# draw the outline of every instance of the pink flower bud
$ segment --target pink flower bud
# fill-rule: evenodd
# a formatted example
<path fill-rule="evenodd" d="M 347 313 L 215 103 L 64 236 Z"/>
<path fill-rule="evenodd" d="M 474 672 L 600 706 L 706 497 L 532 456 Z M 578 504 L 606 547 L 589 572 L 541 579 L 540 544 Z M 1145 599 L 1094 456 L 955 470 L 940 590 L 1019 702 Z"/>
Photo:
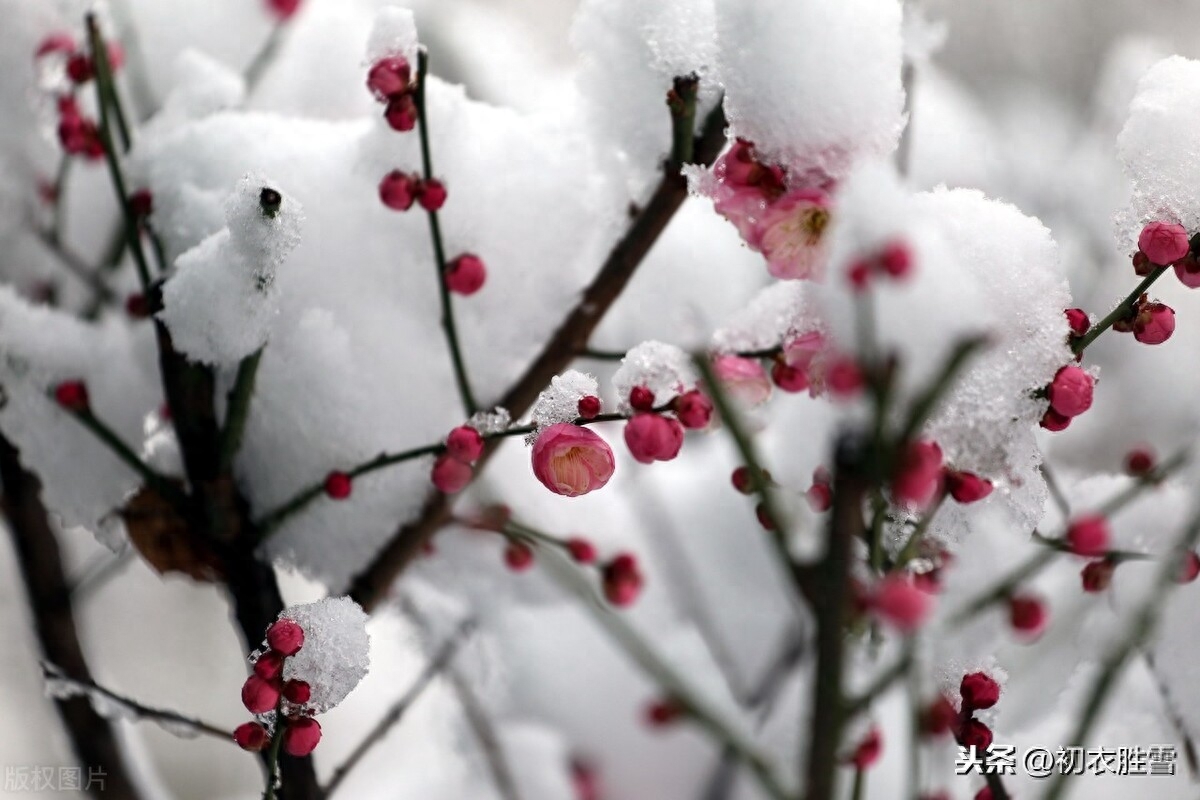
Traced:
<path fill-rule="evenodd" d="M 602 407 L 600 398 L 593 395 L 588 395 L 579 399 L 577 406 L 577 411 L 580 418 L 587 420 L 594 419 L 600 412 Z"/>
<path fill-rule="evenodd" d="M 280 693 L 276 683 L 264 679 L 252 673 L 246 680 L 242 688 L 241 697 L 244 705 L 252 714 L 262 714 L 275 709 L 280 697 Z"/>
<path fill-rule="evenodd" d="M 1012 596 L 1009 601 L 1009 612 L 1010 622 L 1015 631 L 1035 637 L 1043 631 L 1047 621 L 1047 613 L 1044 603 L 1038 598 L 1028 595 Z"/>
<path fill-rule="evenodd" d="M 866 291 L 869 287 L 871 282 L 872 272 L 870 263 L 864 260 L 860 260 L 853 263 L 849 268 L 846 273 L 847 280 L 853 293 L 860 294 Z"/>
<path fill-rule="evenodd" d="M 319 743 L 321 738 L 321 726 L 316 720 L 310 717 L 300 717 L 300 718 L 288 720 L 282 738 L 282 749 L 289 755 L 296 757 L 303 757 L 309 755 Z"/>
<path fill-rule="evenodd" d="M 447 454 L 461 462 L 471 464 L 478 460 L 482 454 L 484 446 L 484 440 L 476 428 L 466 425 L 454 428 L 446 439 Z"/>
<path fill-rule="evenodd" d="M 928 736 L 940 736 L 949 732 L 958 725 L 959 715 L 950 700 L 943 695 L 939 695 L 925 710 L 922 714 L 921 724 L 922 730 Z"/>
<path fill-rule="evenodd" d="M 573 537 L 567 540 L 566 545 L 568 551 L 571 557 L 577 562 L 583 564 L 590 564 L 596 561 L 597 553 L 595 546 L 588 540 L 581 537 Z"/>
<path fill-rule="evenodd" d="M 447 191 L 443 183 L 437 179 L 432 178 L 420 182 L 417 192 L 417 200 L 425 210 L 432 212 L 441 209 L 447 199 Z"/>
<path fill-rule="evenodd" d="M 1066 541 L 1072 552 L 1078 555 L 1091 557 L 1103 555 L 1108 549 L 1110 537 L 1108 522 L 1103 516 L 1095 515 L 1089 515 L 1078 518 L 1069 525 L 1066 534 Z"/>
<path fill-rule="evenodd" d="M 104 156 L 104 147 L 96 125 L 92 120 L 84 118 L 71 104 L 63 106 L 58 127 L 59 140 L 65 152 L 72 155 L 79 155 L 95 160 Z"/>
<path fill-rule="evenodd" d="M 784 391 L 791 393 L 797 393 L 808 389 L 809 385 L 808 378 L 804 371 L 778 361 L 772 365 L 771 377 L 775 385 Z"/>
<path fill-rule="evenodd" d="M 880 730 L 876 727 L 872 727 L 861 742 L 857 744 L 854 750 L 847 760 L 849 764 L 860 770 L 868 768 L 877 762 L 882 752 L 882 736 Z"/>
<path fill-rule="evenodd" d="M 268 646 L 274 651 L 284 656 L 292 656 L 301 649 L 304 643 L 304 632 L 300 625 L 292 620 L 285 618 L 279 618 L 269 627 L 266 635 Z"/>
<path fill-rule="evenodd" d="M 1090 320 L 1086 312 L 1079 308 L 1069 308 L 1064 311 L 1071 333 L 1075 336 L 1081 336 L 1085 335 L 1091 326 Z"/>
<path fill-rule="evenodd" d="M 1156 345 L 1165 342 L 1173 334 L 1176 324 L 1174 311 L 1167 305 L 1156 302 L 1142 304 L 1133 321 L 1133 331 L 1135 339 L 1143 344 Z"/>
<path fill-rule="evenodd" d="M 713 359 L 713 370 L 716 377 L 722 384 L 726 391 L 747 406 L 758 406 L 770 397 L 771 386 L 766 373 L 761 364 L 756 360 L 730 355 L 720 355 Z"/>
<path fill-rule="evenodd" d="M 782 350 L 782 361 L 787 365 L 807 373 L 813 366 L 815 360 L 828 348 L 824 335 L 817 331 L 811 331 L 792 339 L 785 344 Z"/>
<path fill-rule="evenodd" d="M 473 470 L 470 465 L 447 454 L 442 454 L 436 459 L 431 471 L 431 481 L 437 489 L 445 494 L 455 494 L 463 490 L 470 482 L 473 476 Z"/>
<path fill-rule="evenodd" d="M 86 384 L 80 380 L 69 380 L 58 384 L 54 389 L 54 397 L 57 404 L 64 409 L 77 413 L 82 413 L 89 410 L 90 402 Z"/>
<path fill-rule="evenodd" d="M 1194 551 L 1189 551 L 1184 554 L 1181 562 L 1179 571 L 1175 577 L 1176 582 L 1180 584 L 1188 584 L 1194 582 L 1200 574 L 1200 556 Z"/>
<path fill-rule="evenodd" d="M 648 387 L 638 385 L 632 388 L 630 392 L 629 401 L 632 408 L 638 411 L 649 411 L 653 408 L 655 398 L 654 394 Z"/>
<path fill-rule="evenodd" d="M 528 545 L 518 542 L 513 542 L 508 545 L 504 552 L 504 560 L 509 569 L 515 572 L 520 572 L 529 568 L 534 563 L 534 554 L 532 550 Z"/>
<path fill-rule="evenodd" d="M 977 710 L 984 710 L 992 707 L 997 703 L 1000 693 L 1000 686 L 992 677 L 983 672 L 973 672 L 963 676 L 960 685 L 963 711 L 968 713 Z"/>
<path fill-rule="evenodd" d="M 605 597 L 613 606 L 624 607 L 629 606 L 636 600 L 642 589 L 643 579 L 635 557 L 628 553 L 620 553 L 602 568 L 602 586 Z"/>
<path fill-rule="evenodd" d="M 1088 593 L 1099 593 L 1109 588 L 1117 564 L 1108 558 L 1090 562 L 1081 571 L 1082 589 Z"/>
<path fill-rule="evenodd" d="M 1200 287 L 1200 260 L 1196 259 L 1191 253 L 1174 263 L 1174 270 L 1177 277 L 1183 284 L 1189 288 L 1195 288 Z"/>
<path fill-rule="evenodd" d="M 862 390 L 864 383 L 864 377 L 861 370 L 856 361 L 851 357 L 841 357 L 834 360 L 829 366 L 825 376 L 826 385 L 833 396 L 839 399 L 849 399 L 855 397 Z"/>
<path fill-rule="evenodd" d="M 911 632 L 920 627 L 932 609 L 933 600 L 928 594 L 916 587 L 910 579 L 903 575 L 892 574 L 885 577 L 876 588 L 871 604 L 877 616 L 902 632 Z"/>
<path fill-rule="evenodd" d="M 348 474 L 338 471 L 333 471 L 328 474 L 325 480 L 324 486 L 324 490 L 327 496 L 335 500 L 343 500 L 349 497 L 352 492 L 352 479 Z"/>
<path fill-rule="evenodd" d="M 279 20 L 286 21 L 297 12 L 301 4 L 301 0 L 267 0 L 267 5 L 269 9 Z"/>
<path fill-rule="evenodd" d="M 964 747 L 975 747 L 978 753 L 987 750 L 993 742 L 993 732 L 987 725 L 977 719 L 972 718 L 966 721 L 963 726 L 958 738 L 960 744 Z"/>
<path fill-rule="evenodd" d="M 596 769 L 588 763 L 577 758 L 572 758 L 570 766 L 571 770 L 572 784 L 574 796 L 573 800 L 602 800 L 602 786 L 599 775 Z"/>
<path fill-rule="evenodd" d="M 684 434 L 682 425 L 676 420 L 655 413 L 641 412 L 634 415 L 624 427 L 624 439 L 632 455 L 638 462 L 646 464 L 656 461 L 667 461 L 675 458 L 681 449 Z"/>
<path fill-rule="evenodd" d="M 411 208 L 416 198 L 418 179 L 414 176 L 404 173 L 399 170 L 393 170 L 382 179 L 379 185 L 379 196 L 385 206 L 395 211 L 405 211 Z"/>
<path fill-rule="evenodd" d="M 1146 254 L 1151 263 L 1160 266 L 1169 265 L 1182 258 L 1190 251 L 1189 239 L 1186 229 L 1180 224 L 1161 222 L 1151 222 L 1144 227 L 1139 236 L 1138 243 L 1139 249 Z"/>
<path fill-rule="evenodd" d="M 35 58 L 40 58 L 55 53 L 69 54 L 76 50 L 76 42 L 70 34 L 65 32 L 56 32 L 48 35 L 40 42 L 35 52 Z"/>
<path fill-rule="evenodd" d="M 273 681 L 279 678 L 282 672 L 284 656 L 274 651 L 268 651 L 264 653 L 255 661 L 253 669 L 254 673 L 265 680 Z"/>
<path fill-rule="evenodd" d="M 1091 407 L 1093 399 L 1094 380 L 1090 375 L 1078 366 L 1068 365 L 1059 369 L 1047 391 L 1051 409 L 1065 417 L 1071 418 L 1082 414 Z"/>
<path fill-rule="evenodd" d="M 1136 448 L 1128 452 L 1125 458 L 1125 471 L 1129 474 L 1135 476 L 1142 476 L 1151 472 L 1155 466 L 1155 458 L 1153 452 L 1146 448 Z"/>
<path fill-rule="evenodd" d="M 969 472 L 946 470 L 945 475 L 945 485 L 948 492 L 955 501 L 965 504 L 972 503 L 983 499 L 990 495 L 993 489 L 993 485 L 991 481 Z"/>
<path fill-rule="evenodd" d="M 233 738 L 235 742 L 241 749 L 252 752 L 262 751 L 269 743 L 270 737 L 266 729 L 259 722 L 246 722 L 236 728 L 233 733 Z"/>
<path fill-rule="evenodd" d="M 373 64 L 368 73 L 366 84 L 371 93 L 381 102 L 406 92 L 409 88 L 412 78 L 411 67 L 407 59 L 399 55 L 394 55 L 379 59 Z"/>
<path fill-rule="evenodd" d="M 285 699 L 294 704 L 301 705 L 308 702 L 311 697 L 311 688 L 307 682 L 293 679 L 286 682 L 283 686 L 282 693 Z"/>
<path fill-rule="evenodd" d="M 754 488 L 752 476 L 749 467 L 743 466 L 734 469 L 731 475 L 731 481 L 734 487 L 738 492 L 748 495 L 754 493 Z"/>
<path fill-rule="evenodd" d="M 1071 418 L 1058 413 L 1051 408 L 1048 408 L 1039 424 L 1043 428 L 1052 432 L 1058 432 L 1064 430 L 1069 426 Z"/>
<path fill-rule="evenodd" d="M 832 492 L 831 488 L 828 484 L 820 483 L 814 483 L 806 492 L 805 496 L 810 508 L 815 512 L 820 513 L 828 510 L 832 504 Z"/>
<path fill-rule="evenodd" d="M 680 395 L 674 400 L 673 407 L 679 421 L 685 428 L 694 429 L 702 429 L 709 425 L 713 412 L 713 405 L 710 399 L 702 392 L 698 390 L 691 390 Z"/>
<path fill-rule="evenodd" d="M 880 253 L 878 258 L 881 269 L 893 278 L 902 279 L 910 275 L 913 268 L 913 258 L 911 250 L 905 241 L 894 241 L 887 244 Z"/>
<path fill-rule="evenodd" d="M 544 430 L 534 443 L 531 456 L 533 472 L 540 482 L 554 493 L 570 497 L 578 496 L 602 488 L 612 476 L 615 469 L 615 458 L 609 445 L 593 431 L 567 423 L 558 423 Z"/>
<path fill-rule="evenodd" d="M 922 509 L 928 506 L 941 487 L 943 453 L 935 442 L 924 440 L 909 443 L 900 459 L 897 469 L 891 480 L 890 489 L 894 501 L 909 508 Z"/>
<path fill-rule="evenodd" d="M 71 55 L 66 62 L 66 73 L 72 82 L 78 85 L 86 83 L 91 80 L 95 73 L 93 61 L 87 54 L 78 52 Z"/>
<path fill-rule="evenodd" d="M 474 294 L 484 285 L 486 278 L 486 269 L 484 263 L 477 255 L 467 253 L 459 256 L 450 262 L 447 266 L 445 277 L 447 288 L 452 292 L 460 295 L 467 296 Z"/>
<path fill-rule="evenodd" d="M 409 132 L 416 127 L 419 112 L 411 93 L 405 92 L 394 96 L 389 100 L 384 112 L 384 117 L 390 127 L 399 132 Z"/>

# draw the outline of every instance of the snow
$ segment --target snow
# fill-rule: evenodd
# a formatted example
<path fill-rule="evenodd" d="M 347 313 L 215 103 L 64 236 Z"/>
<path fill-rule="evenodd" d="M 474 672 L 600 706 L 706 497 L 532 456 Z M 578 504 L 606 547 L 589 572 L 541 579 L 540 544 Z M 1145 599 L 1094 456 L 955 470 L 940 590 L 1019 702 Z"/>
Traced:
<path fill-rule="evenodd" d="M 697 377 L 689 355 L 676 346 L 656 341 L 646 341 L 630 349 L 622 359 L 621 364 L 611 380 L 617 397 L 618 411 L 628 413 L 631 409 L 629 402 L 630 391 L 636 386 L 643 386 L 653 393 L 655 406 L 663 405 L 682 392 L 695 385 Z"/>
<path fill-rule="evenodd" d="M 540 393 L 531 410 L 531 418 L 537 430 L 529 435 L 526 442 L 531 444 L 542 430 L 558 423 L 571 422 L 579 417 L 578 403 L 584 396 L 599 396 L 599 384 L 594 376 L 575 370 L 570 370 L 553 378 L 549 387 Z"/>
<path fill-rule="evenodd" d="M 331 597 L 311 603 L 290 606 L 280 613 L 280 619 L 289 619 L 300 625 L 304 632 L 304 644 L 298 652 L 284 661 L 283 680 L 301 680 L 310 684 L 311 696 L 306 707 L 317 713 L 322 713 L 340 704 L 368 673 L 370 662 L 370 638 L 366 630 L 367 616 L 360 606 L 348 597 Z"/>

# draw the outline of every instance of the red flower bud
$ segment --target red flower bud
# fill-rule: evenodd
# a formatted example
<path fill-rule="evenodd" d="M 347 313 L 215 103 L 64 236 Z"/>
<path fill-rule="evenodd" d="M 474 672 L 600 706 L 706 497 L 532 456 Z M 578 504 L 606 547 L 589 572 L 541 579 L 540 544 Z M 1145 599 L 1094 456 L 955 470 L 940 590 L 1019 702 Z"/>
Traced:
<path fill-rule="evenodd" d="M 436 460 L 431 471 L 431 481 L 438 490 L 446 494 L 454 494 L 459 492 L 467 486 L 473 476 L 473 470 L 471 466 L 447 454 L 442 454 Z"/>
<path fill-rule="evenodd" d="M 283 663 L 284 656 L 274 651 L 268 651 L 264 653 L 255 661 L 253 670 L 255 674 L 267 681 L 274 681 L 280 677 L 282 673 Z"/>
<path fill-rule="evenodd" d="M 292 620 L 285 618 L 277 619 L 268 629 L 266 636 L 268 645 L 272 650 L 284 656 L 292 656 L 301 649 L 304 643 L 304 632 L 300 625 Z"/>
<path fill-rule="evenodd" d="M 384 101 L 408 91 L 412 77 L 410 64 L 403 56 L 395 55 L 383 58 L 375 62 L 368 73 L 366 84 L 368 88 L 378 100 Z"/>
<path fill-rule="evenodd" d="M 635 556 L 628 553 L 621 553 L 604 566 L 602 572 L 602 584 L 606 599 L 615 606 L 624 607 L 633 603 L 641 592 L 643 581 Z"/>
<path fill-rule="evenodd" d="M 445 278 L 447 287 L 451 292 L 465 296 L 471 295 L 478 291 L 484 284 L 486 279 L 486 269 L 484 263 L 478 256 L 471 254 L 463 254 L 454 259 L 447 267 Z"/>
<path fill-rule="evenodd" d="M 990 495 L 993 489 L 991 481 L 969 472 L 947 470 L 945 474 L 945 485 L 948 492 L 955 501 L 965 504 L 972 503 L 983 499 Z"/>
<path fill-rule="evenodd" d="M 60 407 L 78 413 L 86 412 L 90 406 L 88 391 L 85 383 L 80 380 L 70 380 L 58 384 L 54 389 L 55 400 Z"/>
<path fill-rule="evenodd" d="M 302 718 L 288 720 L 282 739 L 282 748 L 289 755 L 296 757 L 301 757 L 309 755 L 319 743 L 321 738 L 321 727 L 317 721 L 310 717 L 301 717 Z"/>
<path fill-rule="evenodd" d="M 262 714 L 275 709 L 280 697 L 279 689 L 274 682 L 265 680 L 257 675 L 252 674 L 246 680 L 242 688 L 241 695 L 243 704 L 251 713 Z"/>
<path fill-rule="evenodd" d="M 327 476 L 324 485 L 324 490 L 327 496 L 335 500 L 343 500 L 349 497 L 352 492 L 352 479 L 348 474 L 338 471 L 332 471 Z"/>
<path fill-rule="evenodd" d="M 508 545 L 504 553 L 504 560 L 509 569 L 515 572 L 520 572 L 529 568 L 534 563 L 534 554 L 532 550 L 528 545 L 518 542 L 513 542 Z"/>
<path fill-rule="evenodd" d="M 630 390 L 629 402 L 632 408 L 639 411 L 649 411 L 653 409 L 655 397 L 653 392 L 645 386 L 635 386 Z"/>
<path fill-rule="evenodd" d="M 582 564 L 590 564 L 596 561 L 597 553 L 595 546 L 589 540 L 579 537 L 574 537 L 567 540 L 566 545 L 568 552 L 575 561 Z"/>
<path fill-rule="evenodd" d="M 711 400 L 702 392 L 698 390 L 692 390 L 679 395 L 674 401 L 673 406 L 678 420 L 685 428 L 694 429 L 702 429 L 709 425 L 714 409 Z"/>
<path fill-rule="evenodd" d="M 236 728 L 233 733 L 233 738 L 236 744 L 244 750 L 254 752 L 262 751 L 269 742 L 270 736 L 266 729 L 258 722 L 246 722 Z"/>
<path fill-rule="evenodd" d="M 960 685 L 960 690 L 964 712 L 969 712 L 991 708 L 997 703 L 1000 693 L 1000 686 L 992 677 L 983 672 L 973 672 L 963 676 Z"/>
<path fill-rule="evenodd" d="M 474 463 L 482 454 L 484 446 L 484 441 L 478 430 L 470 426 L 465 425 L 457 427 L 451 431 L 447 438 L 446 445 L 448 455 L 457 460 L 469 464 Z"/>
<path fill-rule="evenodd" d="M 1099 593 L 1105 591 L 1110 585 L 1116 567 L 1116 563 L 1106 558 L 1090 562 L 1081 570 L 1082 589 L 1088 593 Z"/>
<path fill-rule="evenodd" d="M 285 699 L 294 704 L 301 705 L 308 702 L 311 696 L 311 688 L 307 682 L 293 679 L 286 682 L 283 687 L 282 693 Z"/>
<path fill-rule="evenodd" d="M 417 200 L 424 209 L 431 212 L 441 209 L 447 198 L 447 191 L 443 183 L 437 179 L 432 178 L 420 182 L 417 191 Z"/>
<path fill-rule="evenodd" d="M 577 409 L 579 417 L 586 420 L 594 419 L 601 412 L 601 400 L 597 397 L 593 395 L 588 395 L 579 399 Z"/>
<path fill-rule="evenodd" d="M 1084 556 L 1101 556 L 1107 551 L 1111 537 L 1107 520 L 1101 515 L 1087 515 L 1074 521 L 1067 527 L 1066 540 L 1072 553 Z"/>

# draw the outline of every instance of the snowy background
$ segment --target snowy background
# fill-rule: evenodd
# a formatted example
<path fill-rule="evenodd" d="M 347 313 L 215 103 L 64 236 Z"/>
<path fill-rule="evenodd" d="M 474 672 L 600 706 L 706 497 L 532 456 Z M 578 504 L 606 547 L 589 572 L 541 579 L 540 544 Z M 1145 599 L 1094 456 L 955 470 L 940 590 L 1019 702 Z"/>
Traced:
<path fill-rule="evenodd" d="M 881 331 L 912 363 L 909 390 L 940 361 L 952 333 L 991 330 L 1003 343 L 934 425 L 960 466 L 1006 474 L 1008 485 L 975 516 L 938 518 L 944 540 L 972 539 L 947 590 L 961 597 L 1025 559 L 1035 546 L 1022 538 L 1048 505 L 1035 453 L 1054 465 L 1073 507 L 1094 508 L 1125 486 L 1120 460 L 1136 444 L 1167 454 L 1195 436 L 1200 300 L 1168 274 L 1154 292 L 1178 312 L 1174 338 L 1152 349 L 1111 334 L 1087 351 L 1101 375 L 1094 408 L 1062 434 L 1002 432 L 1008 460 L 992 464 L 969 419 L 1006 424 L 1041 412 L 994 389 L 1044 383 L 1067 357 L 1045 332 L 1071 304 L 1101 315 L 1135 283 L 1128 259 L 1143 215 L 1165 211 L 1138 204 L 1121 161 L 1200 184 L 1200 68 L 1164 74 L 1164 109 L 1147 99 L 1151 121 L 1119 138 L 1142 74 L 1165 56 L 1200 57 L 1200 8 L 1183 0 L 928 0 L 906 21 L 904 46 L 915 65 L 906 187 L 879 163 L 848 169 L 835 152 L 819 165 L 845 178 L 846 222 L 831 242 L 834 270 L 855 248 L 888 235 L 880 219 L 911 235 L 931 268 L 881 312 Z M 853 133 L 863 161 L 888 154 L 901 127 L 899 5 L 881 0 L 820 2 L 798 17 L 761 2 L 792 24 L 762 26 L 736 4 L 663 0 L 432 0 L 408 4 L 431 56 L 435 160 L 450 189 L 443 222 L 451 250 L 480 252 L 488 263 L 488 286 L 455 305 L 476 394 L 494 400 L 535 354 L 622 231 L 628 204 L 645 199 L 670 137 L 662 87 L 689 70 L 725 82 L 743 131 L 784 160 Z M 440 327 L 424 215 L 398 216 L 379 205 L 374 185 L 393 166 L 417 167 L 416 138 L 392 134 L 362 83 L 380 1 L 306 0 L 262 80 L 246 98 L 238 78 L 270 31 L 271 19 L 255 0 L 112 0 L 106 13 L 114 31 L 138 30 L 127 91 L 140 109 L 158 108 L 129 164 L 138 183 L 153 189 L 170 257 L 181 255 L 226 225 L 225 200 L 248 171 L 278 183 L 296 215 L 294 252 L 278 271 L 279 304 L 237 473 L 261 514 L 337 466 L 437 440 L 462 420 Z M 501 538 L 449 527 L 399 586 L 444 631 L 465 614 L 481 621 L 456 661 L 494 719 L 525 800 L 570 800 L 572 758 L 597 765 L 607 800 L 701 797 L 721 751 L 693 727 L 650 730 L 642 715 L 657 690 L 545 574 L 504 569 Z M 644 561 L 646 592 L 627 617 L 729 715 L 792 636 L 787 597 L 747 500 L 728 487 L 737 454 L 721 431 L 689 437 L 680 459 L 638 466 L 610 430 L 618 471 L 604 491 L 574 500 L 549 494 L 533 479 L 519 438 L 505 444 L 463 502 L 506 501 L 521 518 L 560 534 L 586 534 L 606 556 L 630 548 Z M 90 329 L 25 304 L 59 268 L 30 230 L 29 193 L 58 165 L 51 116 L 38 96 L 30 54 L 49 30 L 79 29 L 84 3 L 0 0 L 0 276 L 0 338 L 52 382 L 85 372 L 96 407 L 138 442 L 158 399 L 150 332 L 107 317 Z M 219 592 L 178 576 L 162 578 L 135 557 L 78 602 L 81 635 L 98 683 L 232 729 L 245 715 L 238 698 L 246 657 Z M 592 347 L 623 351 L 650 339 L 694 348 L 722 335 L 750 343 L 799 307 L 704 197 L 690 198 L 593 338 Z M 1053 609 L 1053 625 L 1035 649 L 1015 640 L 999 619 L 982 619 L 930 657 L 946 675 L 981 667 L 1009 676 L 994 721 L 998 743 L 1054 748 L 1066 740 L 1098 660 L 1144 589 L 1145 575 L 1123 567 L 1110 596 L 1080 594 L 1077 563 L 1058 563 L 1035 582 Z M 289 603 L 338 592 L 424 498 L 430 461 L 419 461 L 356 483 L 354 503 L 317 502 L 271 539 Z M 451 685 L 440 681 L 345 782 L 345 797 L 492 798 L 496 792 Z M 30 416 L 0 426 L 27 446 L 58 514 L 73 575 L 107 562 L 104 516 L 137 481 L 82 433 L 9 386 L 10 403 Z M 43 687 L 20 579 L 7 544 L 0 548 L 0 766 L 70 764 L 70 752 Z M 441 636 L 425 636 L 396 608 L 383 608 L 370 621 L 372 671 L 344 703 L 326 714 L 316 769 L 326 778 L 380 713 L 414 681 Z M 153 798 L 253 798 L 262 791 L 258 762 L 222 741 L 185 740 L 143 723 L 118 727 Z M 754 416 L 774 478 L 800 495 L 827 456 L 832 426 L 847 413 L 822 400 L 779 393 Z M 1147 661 L 1135 660 L 1092 740 L 1099 746 L 1182 744 Z M 1192 634 L 1200 588 L 1191 584 L 1172 598 L 1155 658 L 1185 728 L 1200 732 L 1200 692 Z M 67 245 L 78 253 L 101 253 L 116 216 L 102 161 L 73 170 L 65 213 Z M 1193 503 L 1186 477 L 1125 508 L 1112 522 L 1121 546 L 1165 550 Z M 1070 797 L 1196 797 L 1183 762 L 1176 778 L 1091 779 Z M 785 760 L 798 751 L 799 678 L 758 734 L 764 748 Z M 786 68 L 829 71 L 787 105 L 752 90 Z M 888 799 L 905 780 L 907 749 L 897 740 L 873 772 L 866 796 Z M 970 798 L 978 788 L 946 766 L 929 786 Z M 62 306 L 86 307 L 85 285 L 55 278 Z M 615 403 L 612 363 L 581 362 Z M 1200 205 L 1181 201 L 1177 216 L 1194 232 Z M 903 731 L 901 697 L 877 717 Z M 834 290 L 819 299 L 834 318 L 849 301 Z M 1017 778 L 1009 786 L 1022 799 L 1041 790 Z M 742 775 L 736 797 L 760 796 Z M 971 280 L 947 289 L 959 267 Z"/>

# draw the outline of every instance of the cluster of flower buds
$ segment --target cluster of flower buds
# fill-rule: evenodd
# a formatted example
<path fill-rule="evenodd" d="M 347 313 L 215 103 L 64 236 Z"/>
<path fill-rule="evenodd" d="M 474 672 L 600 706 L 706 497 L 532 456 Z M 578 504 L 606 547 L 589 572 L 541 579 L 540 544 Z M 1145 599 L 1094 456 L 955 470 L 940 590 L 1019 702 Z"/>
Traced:
<path fill-rule="evenodd" d="M 284 660 L 300 651 L 304 643 L 304 632 L 300 625 L 290 619 L 280 618 L 269 627 L 266 634 L 267 650 L 259 654 L 253 665 L 253 671 L 242 687 L 242 700 L 247 710 L 256 715 L 274 714 L 273 725 L 282 726 L 282 748 L 287 754 L 299 757 L 309 755 L 319 743 L 321 736 L 321 726 L 311 715 L 306 706 L 311 696 L 311 688 L 306 682 L 298 680 L 283 681 Z M 247 751 L 260 751 L 268 745 L 272 734 L 263 723 L 257 720 L 241 724 L 233 733 L 234 741 Z"/>
<path fill-rule="evenodd" d="M 950 721 L 950 729 L 961 746 L 974 747 L 979 751 L 985 751 L 993 742 L 993 732 L 987 725 L 975 716 L 975 712 L 992 708 L 998 702 L 1001 690 L 996 680 L 984 672 L 974 672 L 963 675 L 960 684 L 961 708 Z M 932 716 L 926 718 L 931 720 Z"/>
<path fill-rule="evenodd" d="M 764 254 L 771 275 L 783 279 L 801 279 L 819 276 L 824 257 L 824 234 L 829 222 L 829 191 L 832 187 L 827 179 L 809 182 L 799 187 L 782 166 L 766 164 L 760 160 L 752 143 L 739 138 L 729 150 L 718 159 L 712 169 L 717 182 L 712 192 L 716 211 L 733 223 L 750 248 Z"/>
<path fill-rule="evenodd" d="M 381 103 L 385 104 L 384 118 L 395 131 L 408 132 L 415 128 L 419 113 L 415 98 L 416 86 L 410 63 L 404 56 L 398 54 L 381 58 L 372 65 L 367 76 L 367 87 L 374 97 Z"/>
<path fill-rule="evenodd" d="M 73 90 L 91 81 L 95 75 L 95 64 L 91 55 L 78 45 L 74 37 L 64 32 L 57 32 L 44 37 L 35 51 L 35 58 L 40 68 L 61 69 L 69 88 L 55 100 L 58 117 L 57 133 L 64 152 L 93 160 L 103 158 L 105 152 L 97 123 L 81 111 Z M 107 59 L 110 69 L 115 72 L 121 68 L 124 62 L 123 50 L 116 43 L 109 43 L 107 50 Z"/>
<path fill-rule="evenodd" d="M 1076 365 L 1068 365 L 1059 369 L 1052 381 L 1045 391 L 1049 405 L 1040 423 L 1041 427 L 1056 432 L 1066 429 L 1073 418 L 1087 411 L 1092 406 L 1094 390 L 1094 378 L 1087 372 Z"/>
<path fill-rule="evenodd" d="M 379 185 L 379 196 L 385 206 L 396 211 L 408 211 L 416 202 L 427 211 L 438 211 L 443 206 L 447 196 L 447 192 L 444 185 L 436 179 L 424 180 L 417 174 L 404 172 L 397 169 L 384 176 Z"/>
<path fill-rule="evenodd" d="M 775 385 L 785 392 L 796 393 L 807 390 L 815 396 L 823 387 L 828 348 L 825 338 L 819 331 L 812 331 L 787 341 L 774 361 L 771 370 L 771 378 Z"/>
<path fill-rule="evenodd" d="M 431 479 L 435 487 L 443 493 L 452 494 L 459 492 L 468 485 L 473 476 L 473 464 L 481 457 L 484 447 L 484 439 L 477 429 L 468 425 L 462 425 L 452 430 L 447 436 L 445 452 L 438 456 L 431 470 Z"/>
<path fill-rule="evenodd" d="M 635 386 L 630 390 L 629 403 L 634 412 L 624 428 L 624 438 L 630 452 L 637 461 L 644 464 L 675 459 L 682 447 L 685 426 L 696 428 L 706 427 L 711 419 L 712 405 L 708 398 L 696 389 L 678 397 L 671 405 L 676 415 L 669 415 L 655 408 L 655 396 L 653 391 L 644 386 Z"/>
<path fill-rule="evenodd" d="M 1174 310 L 1163 303 L 1149 300 L 1147 295 L 1143 293 L 1130 309 L 1130 315 L 1115 322 L 1112 327 L 1114 331 L 1133 334 L 1135 339 L 1144 344 L 1156 345 L 1165 342 L 1173 334 L 1176 324 Z"/>
<path fill-rule="evenodd" d="M 914 259 L 909 245 L 905 241 L 895 240 L 887 243 L 877 251 L 855 261 L 850 266 L 847 272 L 847 278 L 854 292 L 866 291 L 876 277 L 883 277 L 895 280 L 903 280 L 910 276 L 914 265 Z"/>

